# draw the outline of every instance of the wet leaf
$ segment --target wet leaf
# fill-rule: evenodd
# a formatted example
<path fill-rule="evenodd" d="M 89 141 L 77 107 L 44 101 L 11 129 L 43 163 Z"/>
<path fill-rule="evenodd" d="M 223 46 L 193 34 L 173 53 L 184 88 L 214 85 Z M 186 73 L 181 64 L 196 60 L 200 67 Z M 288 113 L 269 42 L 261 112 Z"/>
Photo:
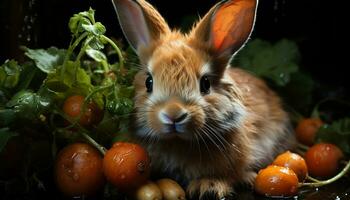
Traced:
<path fill-rule="evenodd" d="M 103 26 L 100 22 L 96 22 L 98 23 L 92 24 L 82 23 L 82 28 L 86 31 L 92 33 L 96 36 L 103 35 L 106 31 L 106 29 L 104 25 Z"/>
<path fill-rule="evenodd" d="M 44 96 L 41 96 L 31 91 L 20 91 L 12 97 L 12 99 L 5 105 L 9 108 L 13 109 L 16 114 L 18 117 L 33 120 L 37 119 L 39 116 L 41 114 L 48 110 L 51 105 L 52 101 L 52 99 L 48 97 Z"/>
<path fill-rule="evenodd" d="M 42 49 L 32 49 L 26 48 L 26 50 L 25 55 L 32 59 L 40 70 L 46 73 L 54 73 L 59 65 L 62 65 L 66 52 L 67 51 L 62 49 L 58 49 L 55 47 L 50 47 L 50 48 L 46 50 Z"/>
<path fill-rule="evenodd" d="M 86 51 L 87 55 L 94 59 L 97 62 L 106 62 L 107 60 L 107 58 L 104 53 L 98 50 L 96 50 L 92 48 L 88 48 Z"/>

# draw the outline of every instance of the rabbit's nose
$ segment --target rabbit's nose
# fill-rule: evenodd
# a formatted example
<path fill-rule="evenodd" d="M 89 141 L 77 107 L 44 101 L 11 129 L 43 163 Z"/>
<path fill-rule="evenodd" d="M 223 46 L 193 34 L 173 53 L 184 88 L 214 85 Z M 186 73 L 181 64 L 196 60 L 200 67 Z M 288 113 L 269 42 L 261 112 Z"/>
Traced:
<path fill-rule="evenodd" d="M 171 116 L 167 113 L 163 112 L 161 112 L 159 117 L 161 122 L 165 124 L 171 124 L 169 125 L 178 124 L 184 123 L 184 120 L 185 122 L 187 115 L 188 117 L 188 113 L 186 112 L 179 113 L 177 116 Z"/>

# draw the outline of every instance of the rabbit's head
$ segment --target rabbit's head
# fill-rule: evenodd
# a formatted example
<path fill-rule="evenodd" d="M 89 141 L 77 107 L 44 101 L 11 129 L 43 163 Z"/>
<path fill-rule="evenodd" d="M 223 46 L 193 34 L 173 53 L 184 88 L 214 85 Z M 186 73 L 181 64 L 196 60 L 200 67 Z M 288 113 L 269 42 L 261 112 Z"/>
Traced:
<path fill-rule="evenodd" d="M 231 129 L 239 128 L 241 120 L 246 111 L 238 88 L 226 70 L 232 57 L 244 44 L 249 37 L 253 28 L 257 4 L 257 0 L 225 0 L 217 4 L 198 22 L 188 34 L 183 34 L 178 31 L 172 31 L 162 17 L 150 4 L 143 0 L 113 0 L 121 27 L 128 41 L 140 58 L 141 68 L 135 78 L 134 84 L 136 89 L 135 100 L 135 116 L 136 132 L 137 136 L 162 139 L 179 138 L 186 140 L 209 138 L 214 131 L 217 137 Z"/>

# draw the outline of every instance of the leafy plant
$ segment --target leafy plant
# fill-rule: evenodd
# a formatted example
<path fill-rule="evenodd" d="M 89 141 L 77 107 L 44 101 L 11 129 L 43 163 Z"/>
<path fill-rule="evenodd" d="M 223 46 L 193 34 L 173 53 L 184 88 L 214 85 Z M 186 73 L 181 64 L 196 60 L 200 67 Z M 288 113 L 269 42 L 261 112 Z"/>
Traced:
<path fill-rule="evenodd" d="M 319 142 L 327 142 L 335 144 L 342 149 L 342 151 L 348 154 L 350 154 L 350 118 L 345 118 L 335 121 L 330 124 L 326 124 L 322 126 L 321 126 L 316 135 L 316 141 Z"/>

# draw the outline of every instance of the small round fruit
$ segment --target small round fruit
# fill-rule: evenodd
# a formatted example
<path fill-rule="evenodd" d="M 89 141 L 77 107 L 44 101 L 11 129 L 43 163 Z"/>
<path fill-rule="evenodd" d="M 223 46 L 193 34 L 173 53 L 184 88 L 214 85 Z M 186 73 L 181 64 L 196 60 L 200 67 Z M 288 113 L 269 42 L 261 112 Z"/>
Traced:
<path fill-rule="evenodd" d="M 272 164 L 275 165 L 289 168 L 295 172 L 297 174 L 299 182 L 303 182 L 305 180 L 308 171 L 306 163 L 304 159 L 304 158 L 297 154 L 293 153 L 289 152 L 291 151 L 286 151 L 286 152 L 276 157 Z"/>
<path fill-rule="evenodd" d="M 314 144 L 314 141 L 316 133 L 318 130 L 323 124 L 322 120 L 321 120 L 318 118 L 306 118 L 299 121 L 299 122 L 295 130 L 296 134 L 297 140 L 303 144 L 310 146 Z"/>
<path fill-rule="evenodd" d="M 305 156 L 304 156 L 307 164 L 309 173 L 311 176 L 320 177 L 329 177 L 335 175 L 338 169 L 339 162 L 343 156 L 343 154 L 341 150 L 336 146 L 332 144 L 326 143 L 320 143 L 313 146 L 306 152 Z"/>
<path fill-rule="evenodd" d="M 298 183 L 298 178 L 296 174 L 292 170 L 288 168 L 274 165 L 267 166 L 267 168 L 260 170 L 255 180 L 255 191 L 260 194 L 271 197 L 288 197 L 296 195 L 297 191 Z"/>
<path fill-rule="evenodd" d="M 103 113 L 96 103 L 92 102 L 91 102 L 86 105 L 85 111 L 81 116 L 79 122 L 80 125 L 85 126 L 89 126 L 94 124 L 98 124 L 102 119 L 103 117 Z M 74 118 L 79 117 L 80 114 L 82 110 L 85 98 L 84 96 L 78 95 L 74 95 L 69 97 L 65 100 L 63 107 L 63 111 L 70 117 Z"/>
<path fill-rule="evenodd" d="M 91 195 L 97 192 L 104 184 L 104 178 L 102 164 L 102 157 L 98 151 L 93 147 L 87 144 L 81 143 L 76 143 L 67 146 L 60 151 L 57 157 L 55 165 L 55 180 L 58 187 L 64 194 L 68 196 L 72 196 Z"/>
<path fill-rule="evenodd" d="M 119 189 L 123 191 L 127 191 L 132 190 L 145 183 L 149 177 L 150 171 L 150 162 L 149 157 L 145 149 L 138 145 L 137 144 L 121 142 L 118 142 L 113 145 L 113 147 L 107 151 L 104 157 L 103 161 L 103 165 L 104 173 L 108 181 L 115 185 Z"/>
<path fill-rule="evenodd" d="M 178 183 L 171 179 L 161 179 L 157 181 L 157 184 L 160 189 L 161 189 L 163 196 L 164 200 L 184 200 L 186 199 L 186 195 L 184 190 L 183 189 Z"/>
<path fill-rule="evenodd" d="M 136 197 L 134 198 L 137 200 L 161 200 L 163 199 L 162 194 L 162 192 L 158 186 L 154 182 L 148 181 L 148 182 L 144 184 L 137 188 L 135 192 L 134 192 Z"/>

